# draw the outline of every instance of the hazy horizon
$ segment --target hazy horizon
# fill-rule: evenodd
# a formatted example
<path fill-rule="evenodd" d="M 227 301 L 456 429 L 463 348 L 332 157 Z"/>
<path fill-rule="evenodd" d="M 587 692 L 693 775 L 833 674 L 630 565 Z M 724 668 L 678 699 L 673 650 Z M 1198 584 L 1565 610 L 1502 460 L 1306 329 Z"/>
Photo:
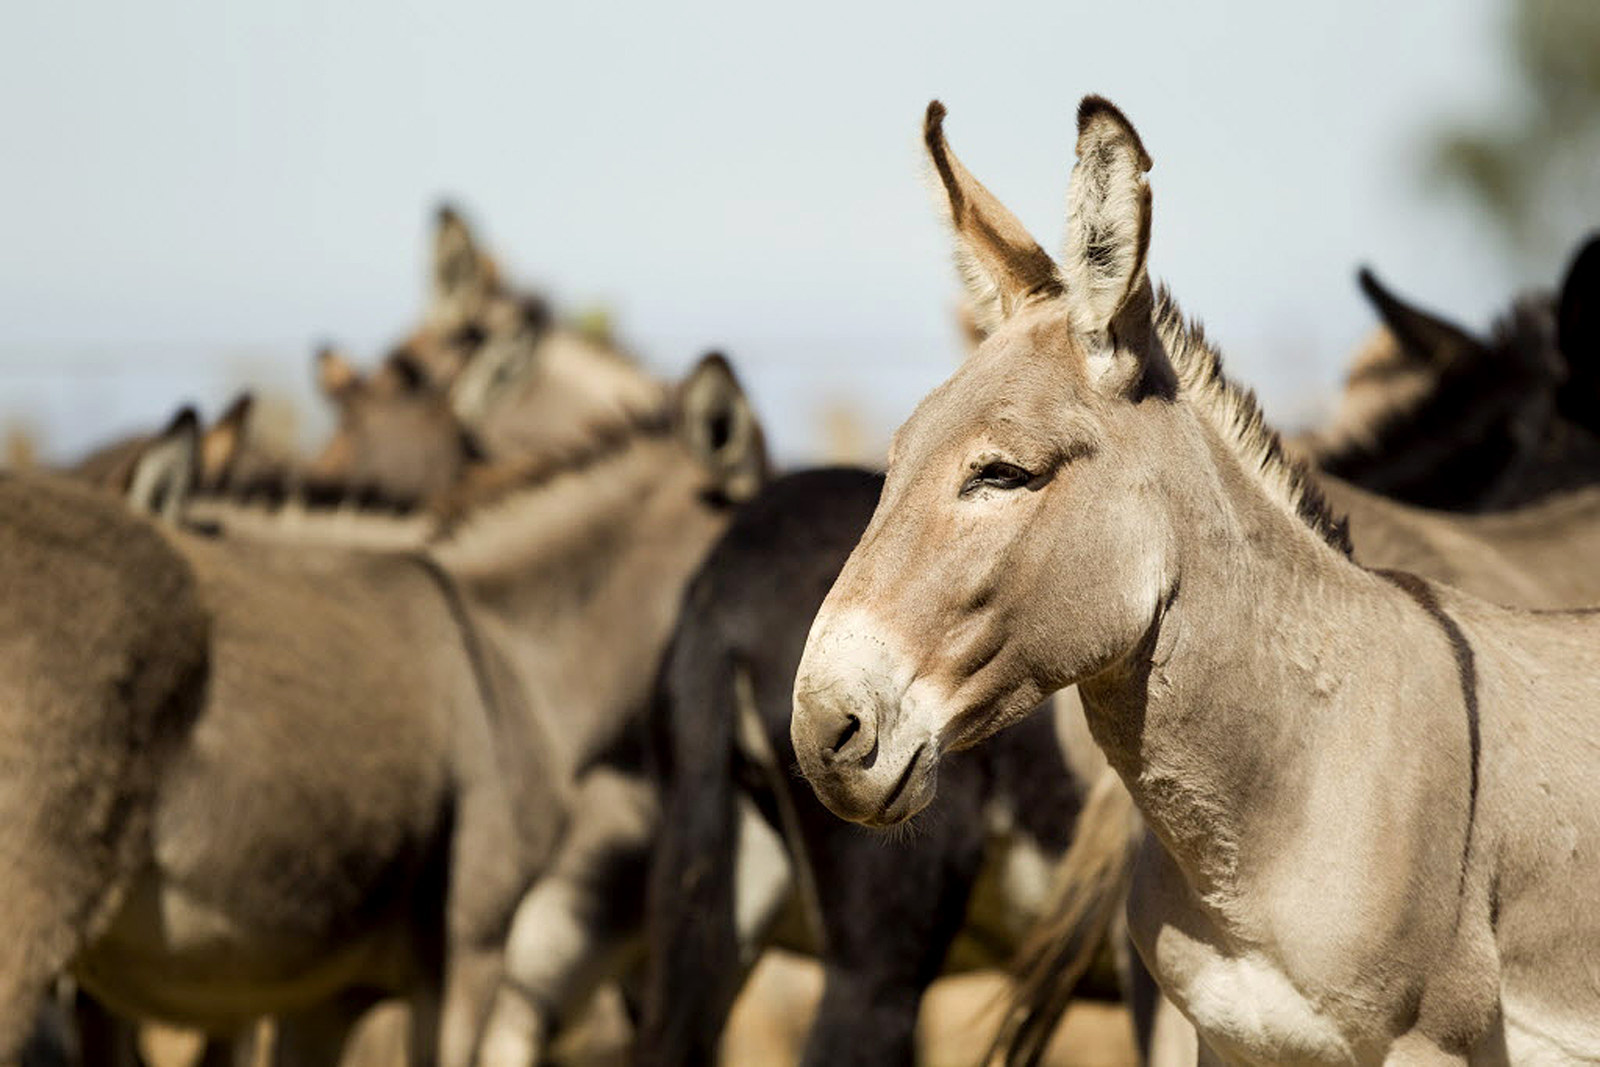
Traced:
<path fill-rule="evenodd" d="M 818 450 L 820 411 L 837 401 L 860 409 L 877 441 L 954 362 L 960 345 L 950 319 L 957 292 L 943 229 L 929 199 L 917 133 L 927 100 L 946 101 L 950 141 L 971 168 L 1053 248 L 1060 232 L 1076 101 L 1091 90 L 1115 99 L 1137 125 L 1155 161 L 1152 267 L 1220 343 L 1236 376 L 1258 388 L 1275 419 L 1301 421 L 1332 391 L 1348 353 L 1373 323 L 1352 282 L 1357 265 L 1369 262 L 1401 292 L 1481 328 L 1521 285 L 1554 283 L 1567 249 L 1519 275 L 1468 211 L 1429 193 L 1419 176 L 1422 139 L 1443 120 L 1495 112 L 1510 94 L 1498 2 L 1355 3 L 1323 9 L 1250 0 L 1220 6 L 1055 4 L 1006 11 L 955 4 L 819 5 L 776 13 L 726 1 L 678 7 L 464 5 L 162 2 L 135 10 L 101 1 L 83 6 L 35 5 L 8 11 L 0 41 L 0 102 L 11 162 L 0 181 L 0 355 L 8 388 L 0 417 L 30 419 L 53 457 L 71 455 L 115 431 L 159 422 L 183 399 L 218 410 L 242 376 L 312 405 L 310 347 L 333 338 L 370 361 L 412 324 L 420 308 L 432 207 L 442 196 L 460 201 L 515 280 L 549 288 L 562 308 L 609 305 L 622 335 L 662 372 L 677 373 L 708 347 L 724 348 L 740 368 L 783 457 L 798 461 Z"/>

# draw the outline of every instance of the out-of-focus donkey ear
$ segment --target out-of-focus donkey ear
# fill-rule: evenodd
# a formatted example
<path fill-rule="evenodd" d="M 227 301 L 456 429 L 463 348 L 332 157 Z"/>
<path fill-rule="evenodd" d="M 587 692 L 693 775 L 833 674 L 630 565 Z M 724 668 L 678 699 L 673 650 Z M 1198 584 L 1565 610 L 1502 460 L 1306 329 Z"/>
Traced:
<path fill-rule="evenodd" d="M 1600 433 L 1600 233 L 1590 235 L 1570 266 L 1563 284 L 1558 307 L 1558 345 L 1568 369 L 1568 379 L 1557 396 L 1562 412 L 1575 421 Z"/>
<path fill-rule="evenodd" d="M 133 511 L 170 522 L 179 520 L 199 474 L 199 420 L 193 407 L 184 406 L 163 431 L 147 445 L 133 465 L 124 492 L 124 500 Z"/>
<path fill-rule="evenodd" d="M 433 305 L 429 316 L 436 320 L 458 317 L 476 310 L 498 287 L 498 271 L 495 263 L 481 248 L 465 218 L 453 204 L 446 202 L 437 208 L 433 241 L 432 292 Z"/>
<path fill-rule="evenodd" d="M 730 363 L 718 352 L 704 356 L 680 386 L 679 419 L 688 446 L 712 477 L 712 494 L 730 502 L 742 502 L 755 496 L 768 479 L 769 467 L 763 431 Z"/>
<path fill-rule="evenodd" d="M 315 378 L 319 389 L 328 398 L 337 402 L 347 397 L 361 385 L 361 376 L 350 361 L 334 345 L 323 345 L 317 351 L 314 357 Z"/>
<path fill-rule="evenodd" d="M 1440 370 L 1468 356 L 1481 353 L 1485 346 L 1482 342 L 1457 325 L 1408 303 L 1384 285 L 1370 268 L 1362 267 L 1358 274 L 1358 284 L 1383 323 L 1398 342 L 1401 352 L 1412 362 Z"/>
<path fill-rule="evenodd" d="M 246 391 L 240 393 L 213 425 L 202 434 L 200 445 L 200 485 L 215 486 L 226 482 L 236 466 L 247 442 L 254 408 L 253 393 Z"/>

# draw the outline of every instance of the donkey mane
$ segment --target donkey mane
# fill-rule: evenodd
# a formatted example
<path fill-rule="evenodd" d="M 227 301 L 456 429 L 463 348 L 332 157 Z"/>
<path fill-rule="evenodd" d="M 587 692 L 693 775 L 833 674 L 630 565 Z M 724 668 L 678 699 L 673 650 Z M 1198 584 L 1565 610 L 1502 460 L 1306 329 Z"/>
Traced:
<path fill-rule="evenodd" d="M 525 459 L 476 467 L 469 471 L 462 483 L 439 498 L 429 508 L 438 524 L 431 540 L 436 543 L 452 539 L 479 514 L 544 487 L 561 476 L 585 471 L 624 453 L 641 440 L 665 438 L 677 428 L 676 408 L 669 396 L 651 409 L 625 411 L 620 417 L 594 423 L 581 441 Z"/>
<path fill-rule="evenodd" d="M 250 508 L 259 508 L 268 513 L 293 508 L 309 511 L 355 511 L 379 515 L 404 516 L 413 514 L 423 509 L 425 502 L 413 494 L 401 493 L 377 484 L 308 476 L 288 464 L 241 479 L 233 479 L 218 487 L 201 490 L 195 496 L 196 500 Z"/>
<path fill-rule="evenodd" d="M 316 513 L 353 515 L 380 520 L 399 520 L 425 516 L 435 521 L 430 542 L 449 540 L 476 514 L 543 487 L 563 474 L 581 472 L 620 454 L 640 439 L 664 437 L 676 428 L 676 408 L 667 396 L 651 408 L 626 410 L 620 416 L 592 422 L 576 442 L 530 457 L 499 462 L 476 457 L 459 484 L 433 500 L 399 492 L 378 485 L 307 476 L 289 466 L 275 468 L 194 496 L 195 501 L 261 510 L 269 515 L 294 510 Z"/>
<path fill-rule="evenodd" d="M 1312 481 L 1306 465 L 1288 456 L 1277 432 L 1267 425 L 1254 392 L 1229 380 L 1223 370 L 1221 354 L 1208 342 L 1199 323 L 1186 317 L 1164 285 L 1156 290 L 1155 327 L 1179 380 L 1180 390 L 1233 448 L 1245 470 L 1253 476 L 1275 503 L 1301 520 L 1333 548 L 1348 557 L 1352 552 L 1347 520 L 1335 514 L 1319 488 Z"/>

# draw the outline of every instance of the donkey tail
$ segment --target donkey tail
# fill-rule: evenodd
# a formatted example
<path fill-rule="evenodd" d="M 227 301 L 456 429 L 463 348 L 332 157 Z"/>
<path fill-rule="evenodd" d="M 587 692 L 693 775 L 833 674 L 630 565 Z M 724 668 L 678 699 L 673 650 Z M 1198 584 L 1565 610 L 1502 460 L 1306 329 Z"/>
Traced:
<path fill-rule="evenodd" d="M 1014 985 L 1003 1023 L 992 1046 L 989 1063 L 1001 1057 L 1008 1065 L 1032 1067 L 1041 1060 L 1050 1039 L 1079 982 L 1112 931 L 1126 895 L 1134 857 L 1143 835 L 1143 823 L 1129 794 L 1114 770 L 1106 768 L 1091 788 L 1081 812 L 1073 841 L 1056 869 L 1053 898 L 1019 948 L 1011 966 Z"/>
<path fill-rule="evenodd" d="M 712 624 L 691 622 L 680 627 L 657 686 L 654 751 L 664 780 L 662 824 L 652 864 L 648 896 L 648 967 L 644 993 L 644 1019 L 635 1050 L 637 1067 L 715 1063 L 721 1031 L 742 979 L 735 911 L 735 880 L 737 825 L 734 775 L 736 710 L 731 664 Z M 684 618 L 696 619 L 692 601 Z"/>

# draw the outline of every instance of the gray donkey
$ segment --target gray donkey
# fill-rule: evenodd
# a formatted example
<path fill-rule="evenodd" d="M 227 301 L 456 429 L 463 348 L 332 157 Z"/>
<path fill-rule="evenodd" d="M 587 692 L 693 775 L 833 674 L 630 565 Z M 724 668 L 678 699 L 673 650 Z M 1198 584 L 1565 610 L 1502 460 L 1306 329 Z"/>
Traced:
<path fill-rule="evenodd" d="M 59 533 L 113 558 L 137 530 L 156 557 L 190 584 L 200 630 L 179 646 L 206 680 L 185 717 L 160 718 L 175 743 L 151 748 L 145 772 L 160 785 L 123 803 L 139 841 L 93 882 L 95 914 L 69 917 L 53 951 L 21 938 L 11 996 L 0 1004 L 13 1057 L 51 976 L 70 965 L 86 988 L 120 1011 L 229 1033 L 268 1013 L 279 1016 L 278 1058 L 330 1062 L 356 1014 L 382 994 L 413 994 L 421 1059 L 466 1064 L 500 974 L 500 950 L 513 907 L 550 856 L 578 770 L 603 746 L 644 695 L 685 578 L 726 521 L 726 507 L 763 461 L 758 434 L 726 434 L 726 426 L 754 426 L 727 364 L 711 358 L 684 385 L 625 417 L 600 419 L 563 452 L 482 472 L 436 511 L 437 530 L 420 551 L 371 551 L 250 541 L 153 528 L 106 500 L 94 505 L 118 520 L 101 538 Z M 67 493 L 47 477 L 6 482 L 17 495 Z M 89 625 L 74 614 L 55 623 L 64 646 Z M 2 674 L 30 676 L 24 648 L 0 662 Z M 65 898 L 47 870 L 27 883 Z M 73 567 L 69 561 L 29 568 L 28 579 Z M 136 575 L 154 567 L 141 559 L 126 564 Z"/>

